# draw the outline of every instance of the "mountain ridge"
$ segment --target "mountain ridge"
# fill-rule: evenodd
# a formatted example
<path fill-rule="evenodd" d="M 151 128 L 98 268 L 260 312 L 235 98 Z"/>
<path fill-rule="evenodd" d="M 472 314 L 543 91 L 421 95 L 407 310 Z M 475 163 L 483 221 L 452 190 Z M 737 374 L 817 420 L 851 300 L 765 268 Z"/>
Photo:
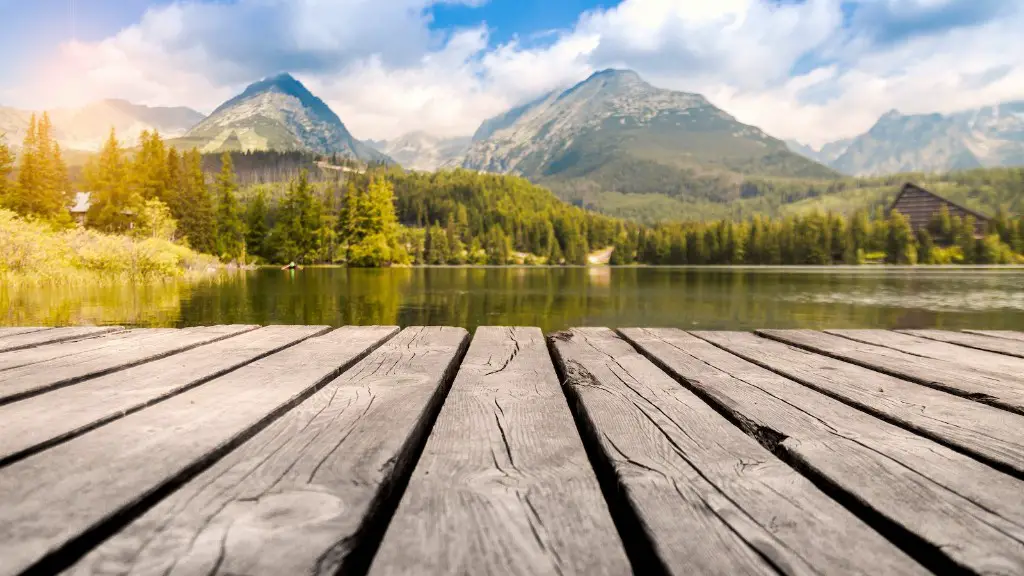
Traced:
<path fill-rule="evenodd" d="M 172 144 L 186 148 L 197 147 L 205 153 L 217 153 L 226 151 L 303 150 L 323 154 L 340 154 L 366 161 L 389 161 L 388 157 L 367 144 L 354 138 L 337 114 L 322 100 L 311 93 L 303 84 L 288 73 L 280 73 L 250 84 L 241 93 L 218 106 L 213 113 Z"/>
<path fill-rule="evenodd" d="M 605 69 L 562 91 L 555 91 L 482 122 L 460 167 L 476 170 L 519 175 L 548 186 L 565 199 L 584 202 L 602 210 L 601 197 L 609 193 L 688 200 L 728 201 L 739 196 L 744 175 L 833 178 L 837 176 L 831 169 L 791 152 L 785 143 L 764 133 L 760 128 L 739 122 L 736 118 L 711 104 L 703 95 L 655 88 L 632 70 Z"/>
<path fill-rule="evenodd" d="M 975 168 L 1011 167 L 1024 165 L 1024 101 L 1012 101 L 948 114 L 937 113 L 904 114 L 893 108 L 884 114 L 864 133 L 852 138 L 827 144 L 819 151 L 796 142 L 789 143 L 793 151 L 825 163 L 842 173 L 855 176 L 873 176 L 906 172 L 923 172 L 936 173 Z M 843 152 L 832 157 L 824 150 L 830 146 Z"/>

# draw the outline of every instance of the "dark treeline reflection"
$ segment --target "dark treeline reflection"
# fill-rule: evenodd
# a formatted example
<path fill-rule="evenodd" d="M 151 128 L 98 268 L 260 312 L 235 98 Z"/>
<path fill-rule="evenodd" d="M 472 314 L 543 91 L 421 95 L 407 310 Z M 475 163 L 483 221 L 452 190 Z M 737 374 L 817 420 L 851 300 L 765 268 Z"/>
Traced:
<path fill-rule="evenodd" d="M 347 324 L 454 325 L 472 329 L 481 325 L 532 325 L 551 331 L 573 326 L 671 326 L 696 329 L 810 328 L 851 327 L 910 328 L 924 327 L 1014 329 L 1024 330 L 1024 273 L 1008 270 L 871 269 L 603 268 L 438 268 L 372 269 L 312 268 L 296 271 L 263 269 L 196 284 L 164 284 L 159 286 L 45 289 L 0 288 L 0 322 L 8 325 L 119 324 L 142 326 L 184 326 L 234 323 L 343 325 Z"/>

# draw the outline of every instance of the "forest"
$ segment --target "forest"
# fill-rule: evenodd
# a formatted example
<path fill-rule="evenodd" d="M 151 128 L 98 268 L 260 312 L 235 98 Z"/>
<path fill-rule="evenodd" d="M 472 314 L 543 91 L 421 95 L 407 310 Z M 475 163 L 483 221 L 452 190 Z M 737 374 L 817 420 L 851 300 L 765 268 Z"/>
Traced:
<path fill-rule="evenodd" d="M 649 224 L 609 217 L 562 201 L 546 189 L 519 178 L 460 170 L 418 173 L 387 165 L 360 166 L 346 159 L 293 152 L 228 153 L 204 157 L 197 149 L 182 153 L 166 144 L 158 133 L 144 133 L 136 147 L 126 148 L 112 131 L 104 147 L 72 181 L 46 116 L 33 122 L 17 158 L 0 142 L 0 206 L 26 218 L 68 228 L 76 226 L 69 212 L 74 190 L 89 191 L 92 199 L 84 224 L 100 233 L 164 239 L 219 258 L 224 262 L 252 263 L 343 264 L 353 266 L 428 265 L 585 265 L 593 252 L 613 247 L 610 264 L 693 265 L 812 265 L 880 263 L 909 264 L 1002 264 L 1019 262 L 1024 251 L 1024 221 L 1000 211 L 980 238 L 973 235 L 974 222 L 940 214 L 928 228 L 915 233 L 900 213 L 886 213 L 881 202 L 862 202 L 827 211 L 812 207 L 773 216 L 754 214 L 740 218 Z M 769 198 L 794 207 L 810 198 L 841 198 L 847 192 L 902 183 L 875 178 L 855 184 L 833 183 L 751 182 L 742 187 L 738 202 Z M 952 176 L 982 191 L 984 175 L 975 172 Z M 991 171 L 990 178 L 1021 178 L 1019 171 Z"/>

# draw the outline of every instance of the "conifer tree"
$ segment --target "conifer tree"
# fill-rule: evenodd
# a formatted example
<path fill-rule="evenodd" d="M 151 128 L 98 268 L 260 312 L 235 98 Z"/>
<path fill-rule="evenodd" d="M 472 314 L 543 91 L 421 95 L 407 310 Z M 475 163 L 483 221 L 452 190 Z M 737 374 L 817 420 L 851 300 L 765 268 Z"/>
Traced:
<path fill-rule="evenodd" d="M 167 149 L 158 132 L 143 131 L 139 138 L 140 147 L 133 160 L 131 167 L 131 176 L 133 184 L 143 200 L 157 199 L 170 205 L 170 172 Z"/>
<path fill-rule="evenodd" d="M 229 261 L 243 258 L 245 249 L 244 230 L 239 203 L 236 195 L 237 187 L 232 160 L 230 153 L 226 152 L 221 157 L 222 167 L 215 180 L 215 193 L 217 200 L 216 216 L 217 228 L 217 253 L 224 259 Z"/>
<path fill-rule="evenodd" d="M 911 265 L 916 263 L 918 254 L 913 231 L 908 220 L 898 211 L 892 210 L 887 227 L 888 235 L 886 249 L 886 261 L 895 264 Z"/>
<path fill-rule="evenodd" d="M 306 171 L 303 170 L 297 182 L 292 183 L 286 196 L 277 212 L 277 219 L 273 236 L 280 244 L 278 258 L 283 262 L 313 263 L 317 260 L 320 250 L 321 226 L 319 204 L 313 196 Z"/>
<path fill-rule="evenodd" d="M 22 214 L 31 214 L 61 220 L 70 220 L 68 213 L 71 196 L 71 191 L 66 166 L 61 155 L 61 151 L 52 134 L 52 126 L 48 114 L 44 113 L 38 120 L 32 114 L 28 131 L 24 140 L 20 157 L 17 186 L 8 197 L 8 207 Z"/>
<path fill-rule="evenodd" d="M 202 157 L 198 150 L 194 149 L 184 155 L 181 174 L 181 188 L 175 201 L 178 211 L 175 215 L 179 222 L 179 233 L 187 238 L 189 244 L 193 249 L 203 253 L 212 254 L 217 253 L 217 224 L 215 212 L 202 167 Z M 172 214 L 176 212 L 172 208 Z"/>
<path fill-rule="evenodd" d="M 268 221 L 269 210 L 267 203 L 265 190 L 261 187 L 247 208 L 246 225 L 246 252 L 266 260 L 272 260 L 274 255 L 268 254 L 267 246 L 269 230 Z"/>
<path fill-rule="evenodd" d="M 14 184 L 10 178 L 13 171 L 14 162 L 14 158 L 9 148 L 4 140 L 4 135 L 0 134 L 0 205 L 4 206 L 8 206 L 11 199 L 11 195 L 14 191 Z"/>
<path fill-rule="evenodd" d="M 87 216 L 87 221 L 89 225 L 108 232 L 123 233 L 131 229 L 142 204 L 141 199 L 128 184 L 128 169 L 125 153 L 112 128 L 109 136 L 98 157 L 87 164 L 84 170 L 84 178 L 91 194 L 90 207 Z"/>

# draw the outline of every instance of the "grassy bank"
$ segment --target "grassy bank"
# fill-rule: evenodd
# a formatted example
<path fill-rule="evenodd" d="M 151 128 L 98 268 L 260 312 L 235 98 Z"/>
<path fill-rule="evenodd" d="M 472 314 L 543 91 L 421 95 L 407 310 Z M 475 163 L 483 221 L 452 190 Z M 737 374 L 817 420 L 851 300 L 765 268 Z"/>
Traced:
<path fill-rule="evenodd" d="M 218 260 L 167 240 L 104 234 L 93 230 L 79 228 L 65 229 L 45 222 L 27 220 L 8 210 L 0 210 L 0 281 L 8 284 L 19 283 L 73 284 L 99 282 L 134 282 L 204 276 L 221 267 Z"/>

